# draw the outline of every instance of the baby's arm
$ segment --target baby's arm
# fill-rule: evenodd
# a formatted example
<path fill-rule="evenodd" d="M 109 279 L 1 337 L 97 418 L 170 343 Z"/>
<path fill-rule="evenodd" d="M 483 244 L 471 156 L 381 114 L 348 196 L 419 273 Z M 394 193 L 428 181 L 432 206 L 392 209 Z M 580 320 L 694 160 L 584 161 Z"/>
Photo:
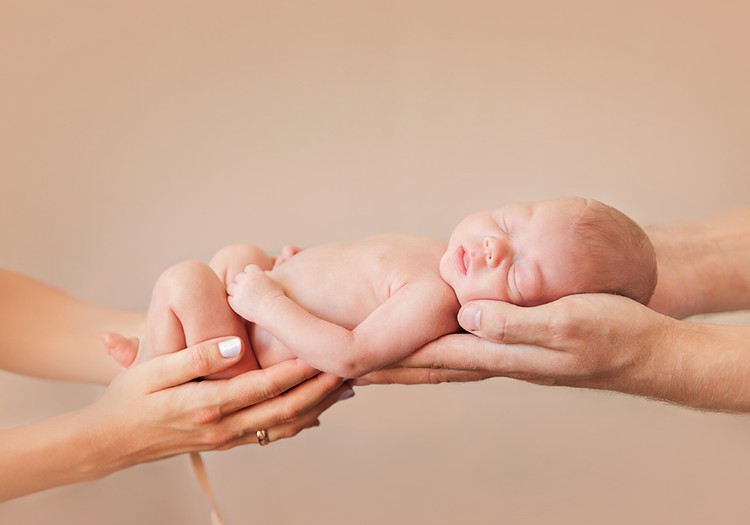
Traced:
<path fill-rule="evenodd" d="M 228 286 L 230 307 L 241 316 L 262 326 L 297 356 L 320 370 L 342 377 L 355 378 L 400 359 L 434 339 L 458 329 L 455 313 L 452 308 L 455 300 L 450 291 L 435 281 L 412 283 L 403 286 L 353 330 L 348 329 L 316 317 L 286 296 L 282 288 L 258 267 L 250 266 Z"/>

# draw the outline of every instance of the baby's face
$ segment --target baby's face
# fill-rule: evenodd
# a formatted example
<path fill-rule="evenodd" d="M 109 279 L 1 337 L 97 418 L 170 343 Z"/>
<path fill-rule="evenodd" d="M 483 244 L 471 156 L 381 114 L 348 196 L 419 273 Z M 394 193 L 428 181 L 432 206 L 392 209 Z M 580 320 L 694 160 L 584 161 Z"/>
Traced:
<path fill-rule="evenodd" d="M 566 295 L 577 292 L 587 271 L 583 251 L 575 240 L 573 227 L 584 208 L 585 202 L 581 199 L 562 199 L 535 203 L 511 205 L 497 210 L 481 212 L 471 215 L 458 224 L 451 235 L 448 248 L 440 262 L 440 275 L 454 290 L 461 304 L 478 299 L 489 299 L 507 301 L 518 305 L 531 306 L 545 303 Z"/>

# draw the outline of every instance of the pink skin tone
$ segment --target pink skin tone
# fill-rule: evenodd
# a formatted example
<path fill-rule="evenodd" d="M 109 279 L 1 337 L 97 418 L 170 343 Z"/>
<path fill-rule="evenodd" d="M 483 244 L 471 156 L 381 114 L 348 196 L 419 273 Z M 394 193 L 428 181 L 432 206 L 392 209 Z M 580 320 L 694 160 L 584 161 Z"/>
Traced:
<path fill-rule="evenodd" d="M 572 226 L 586 206 L 584 199 L 563 199 L 554 201 L 510 206 L 498 210 L 473 214 L 456 226 L 448 245 L 432 239 L 399 235 L 385 235 L 354 241 L 316 246 L 297 255 L 298 249 L 284 250 L 274 264 L 256 247 L 247 247 L 250 257 L 220 257 L 212 261 L 210 269 L 193 264 L 183 268 L 176 279 L 168 280 L 155 290 L 147 331 L 147 340 L 156 340 L 158 348 L 180 348 L 221 328 L 221 333 L 237 333 L 255 352 L 261 367 L 297 356 L 318 369 L 342 377 L 357 377 L 401 359 L 431 341 L 458 329 L 456 318 L 461 303 L 476 299 L 495 299 L 526 305 L 539 304 L 579 291 L 577 276 L 584 258 L 570 249 L 577 245 Z M 121 364 L 133 359 L 133 344 L 118 339 L 108 342 L 112 354 Z M 249 331 L 234 324 L 248 320 Z M 148 349 L 137 360 L 150 357 Z M 248 361 L 248 370 L 258 366 Z"/>
<path fill-rule="evenodd" d="M 583 211 L 586 205 L 582 199 L 563 199 L 554 201 L 511 205 L 499 209 L 472 214 L 459 223 L 451 235 L 448 248 L 440 262 L 440 275 L 454 290 L 461 304 L 480 299 L 500 300 L 523 306 L 539 305 L 576 292 L 582 288 L 582 276 L 586 275 L 585 256 L 576 249 L 578 245 L 571 227 Z"/>

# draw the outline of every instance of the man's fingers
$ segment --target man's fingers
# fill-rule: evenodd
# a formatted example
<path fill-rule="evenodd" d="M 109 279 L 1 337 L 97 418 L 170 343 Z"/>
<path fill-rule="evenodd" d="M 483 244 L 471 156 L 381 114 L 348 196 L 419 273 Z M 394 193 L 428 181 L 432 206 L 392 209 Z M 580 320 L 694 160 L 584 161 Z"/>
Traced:
<path fill-rule="evenodd" d="M 459 322 L 464 329 L 484 339 L 500 343 L 515 344 L 527 344 L 543 346 L 550 346 L 554 318 L 549 315 L 550 309 L 545 305 L 534 307 L 520 307 L 505 302 L 484 300 L 467 303 L 461 308 L 458 318 Z"/>
<path fill-rule="evenodd" d="M 218 338 L 203 342 L 181 351 L 162 355 L 136 366 L 132 370 L 138 370 L 146 384 L 147 390 L 154 392 L 185 383 L 215 373 L 223 371 L 239 361 L 243 350 L 240 338 L 234 337 Z"/>
<path fill-rule="evenodd" d="M 405 385 L 420 384 L 435 384 L 451 382 L 468 382 L 486 379 L 495 375 L 488 372 L 458 370 L 435 368 L 393 368 L 391 369 L 385 369 L 369 373 L 361 378 L 353 380 L 354 386 L 363 386 L 371 384 L 401 384 Z"/>
<path fill-rule="evenodd" d="M 450 334 L 430 343 L 395 365 L 394 369 L 399 367 L 423 369 L 447 369 L 458 371 L 474 372 L 488 376 L 501 376 L 518 378 L 551 374 L 567 369 L 571 356 L 566 353 L 538 346 L 522 344 L 508 344 L 494 343 L 469 334 Z"/>

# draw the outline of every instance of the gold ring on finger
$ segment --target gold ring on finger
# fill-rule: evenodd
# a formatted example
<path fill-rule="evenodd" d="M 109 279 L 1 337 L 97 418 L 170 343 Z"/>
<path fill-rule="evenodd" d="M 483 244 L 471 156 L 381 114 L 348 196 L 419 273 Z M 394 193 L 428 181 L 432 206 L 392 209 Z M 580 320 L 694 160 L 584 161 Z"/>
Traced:
<path fill-rule="evenodd" d="M 261 429 L 256 431 L 256 437 L 257 435 L 259 445 L 264 446 L 269 444 L 270 442 L 267 429 Z"/>

